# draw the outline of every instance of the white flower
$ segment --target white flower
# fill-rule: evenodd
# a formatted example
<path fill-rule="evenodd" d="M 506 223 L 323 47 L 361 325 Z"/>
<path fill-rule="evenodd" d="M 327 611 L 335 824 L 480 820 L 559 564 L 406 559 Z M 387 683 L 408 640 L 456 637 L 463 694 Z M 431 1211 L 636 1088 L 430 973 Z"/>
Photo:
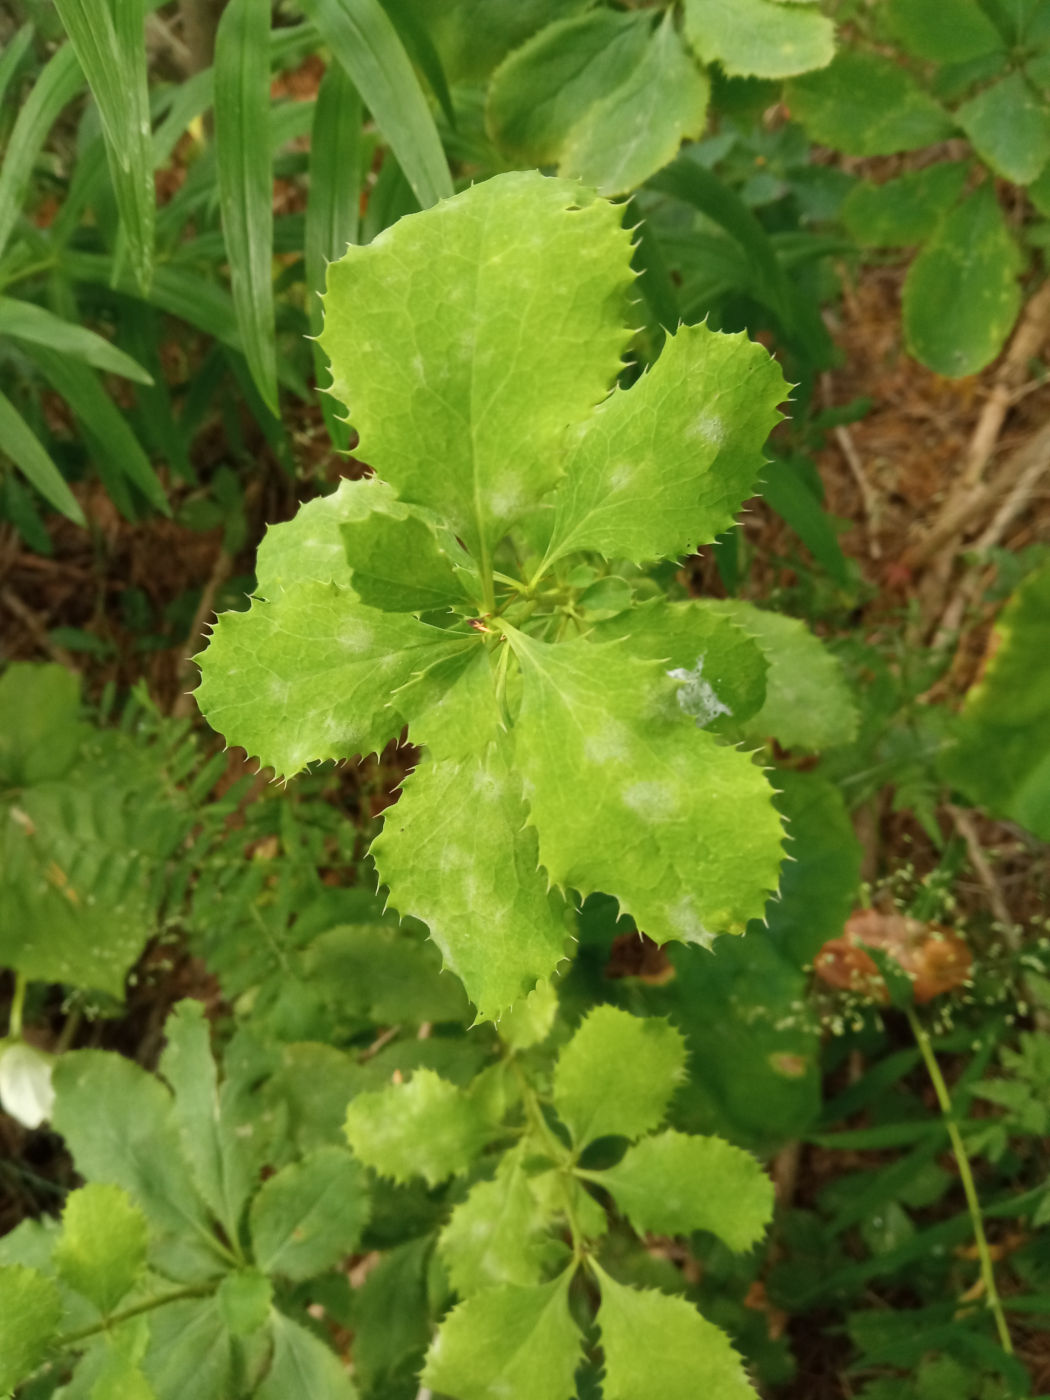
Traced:
<path fill-rule="evenodd" d="M 52 1073 L 55 1057 L 37 1049 L 20 1040 L 0 1043 L 0 1103 L 5 1111 L 30 1129 L 38 1128 L 50 1116 L 55 1098 L 52 1082 Z"/>

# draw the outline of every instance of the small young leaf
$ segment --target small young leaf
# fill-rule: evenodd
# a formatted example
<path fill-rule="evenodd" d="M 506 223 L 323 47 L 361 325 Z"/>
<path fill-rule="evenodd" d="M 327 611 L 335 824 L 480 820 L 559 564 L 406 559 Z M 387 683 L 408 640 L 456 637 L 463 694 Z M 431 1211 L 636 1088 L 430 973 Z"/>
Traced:
<path fill-rule="evenodd" d="M 552 880 L 586 895 L 598 891 L 613 895 L 653 940 L 709 943 L 717 931 L 741 932 L 748 919 L 759 915 L 779 876 L 781 830 L 764 777 L 745 753 L 727 747 L 683 716 L 676 699 L 678 687 L 661 664 L 632 657 L 625 643 L 597 643 L 583 638 L 551 646 L 506 629 L 524 672 L 521 712 L 514 730 L 515 753 L 539 842 L 539 857 Z"/>
<path fill-rule="evenodd" d="M 357 1390 L 343 1365 L 333 1351 L 306 1329 L 278 1312 L 274 1312 L 271 1321 L 273 1356 L 268 1372 L 254 1394 L 255 1400 L 357 1400 Z"/>
<path fill-rule="evenodd" d="M 925 365 L 944 375 L 958 377 L 978 372 L 998 354 L 1016 319 L 1021 296 L 1017 281 L 1023 259 L 1004 218 L 990 180 L 951 211 L 910 267 L 903 290 L 904 327 L 909 349 Z"/>
<path fill-rule="evenodd" d="M 575 1393 L 574 1375 L 580 1356 L 582 1338 L 567 1305 L 571 1270 L 546 1284 L 530 1287 L 502 1285 L 479 1292 L 457 1306 L 443 1321 L 428 1353 L 422 1380 L 425 1385 L 463 1400 L 489 1400 L 496 1394 L 503 1400 L 571 1400 Z"/>
<path fill-rule="evenodd" d="M 946 139 L 954 131 L 950 117 L 895 59 L 851 48 L 842 50 L 826 69 L 792 80 L 784 95 L 794 118 L 804 126 L 812 139 L 851 155 L 872 156 L 916 149 Z"/>
<path fill-rule="evenodd" d="M 746 1251 L 761 1238 L 771 1219 L 774 1187 L 753 1156 L 716 1137 L 692 1136 L 669 1129 L 631 1146 L 619 1163 L 605 1170 L 588 1174 L 589 1178 L 609 1191 L 638 1234 L 685 1235 L 700 1229 L 716 1234 L 731 1250 Z"/>
<path fill-rule="evenodd" d="M 549 981 L 540 981 L 527 996 L 515 1003 L 499 1022 L 500 1039 L 512 1049 L 522 1049 L 544 1042 L 552 1029 L 558 1012 L 558 996 L 553 983 Z"/>
<path fill-rule="evenodd" d="M 715 1397 L 719 1400 L 755 1400 L 755 1393 L 747 1378 L 741 1359 L 722 1330 L 703 1318 L 684 1298 L 634 1290 L 615 1282 L 597 1266 L 593 1266 L 601 1284 L 601 1304 L 597 1318 L 605 1361 L 603 1392 L 606 1400 L 635 1400 L 644 1395 L 659 1395 L 662 1400 L 695 1400 L 698 1395 Z"/>
<path fill-rule="evenodd" d="M 838 661 L 801 621 L 762 609 L 739 600 L 707 600 L 704 605 L 730 619 L 756 640 L 768 663 L 765 704 L 741 728 L 747 737 L 760 741 L 774 737 L 786 748 L 822 749 L 850 742 L 856 732 L 857 712 Z"/>
<path fill-rule="evenodd" d="M 62 1312 L 62 1303 L 57 1283 L 33 1269 L 17 1265 L 0 1266 L 0 1392 L 6 1394 L 28 1376 L 45 1357 L 48 1345 L 59 1324 Z"/>
<path fill-rule="evenodd" d="M 662 1019 L 637 1017 L 612 1006 L 600 1006 L 592 1010 L 559 1055 L 554 1071 L 553 1104 L 578 1147 L 603 1136 L 616 1135 L 634 1139 L 660 1126 L 673 1093 L 684 1076 L 685 1048 L 682 1034 Z"/>
<path fill-rule="evenodd" d="M 408 216 L 369 246 L 352 248 L 329 271 L 323 347 L 331 360 L 334 392 L 349 406 L 361 440 L 356 451 L 404 501 L 433 509 L 482 560 L 515 521 L 535 506 L 560 475 L 560 448 L 567 424 L 580 420 L 606 394 L 629 336 L 623 325 L 629 276 L 629 236 L 620 226 L 621 211 L 570 182 L 519 172 L 496 176 L 419 215 Z M 511 321 L 500 310 L 510 304 L 518 309 Z"/>
<path fill-rule="evenodd" d="M 957 110 L 956 119 L 973 144 L 978 155 L 998 174 L 1018 185 L 1030 184 L 1050 160 L 1050 112 L 1045 101 L 1029 85 L 1021 73 L 1014 72 L 981 91 Z"/>
<path fill-rule="evenodd" d="M 256 1270 L 240 1269 L 229 1273 L 223 1278 L 216 1295 L 225 1323 L 233 1337 L 247 1337 L 256 1332 L 264 1325 L 270 1312 L 273 1291 L 270 1279 Z"/>
<path fill-rule="evenodd" d="M 103 1315 L 110 1313 L 140 1277 L 145 1267 L 148 1242 L 148 1228 L 146 1218 L 121 1187 L 99 1183 L 91 1183 L 69 1194 L 62 1216 L 62 1234 L 55 1247 L 55 1262 L 59 1273 L 68 1285 L 91 1300 Z"/>
<path fill-rule="evenodd" d="M 390 1085 L 378 1091 L 358 1095 L 349 1105 L 345 1127 L 347 1139 L 358 1158 L 379 1173 L 403 1183 L 421 1175 L 431 1187 L 465 1170 L 484 1147 L 488 1132 L 478 1107 L 464 1091 L 428 1069 L 417 1069 L 407 1083 Z"/>
<path fill-rule="evenodd" d="M 542 1278 L 546 1219 L 533 1195 L 518 1152 L 505 1155 L 493 1179 L 475 1184 L 464 1201 L 457 1205 L 439 1238 L 438 1248 L 454 1289 L 462 1298 L 497 1284 L 535 1285 Z"/>
<path fill-rule="evenodd" d="M 363 1174 L 358 1164 L 342 1148 L 331 1146 L 318 1148 L 297 1162 L 285 1167 L 265 1182 L 250 1205 L 249 1222 L 255 1262 L 262 1271 L 296 1280 L 305 1279 L 332 1267 L 354 1250 L 369 1214 L 369 1201 Z"/>
<path fill-rule="evenodd" d="M 629 389 L 612 393 L 577 429 L 567 452 L 566 475 L 555 496 L 555 521 L 547 561 L 584 549 L 637 562 L 686 555 L 728 528 L 743 500 L 753 493 L 762 465 L 762 447 L 779 418 L 777 408 L 788 392 L 778 365 L 762 347 L 741 335 L 721 335 L 702 325 L 683 327 L 668 339 L 657 363 Z"/>
<path fill-rule="evenodd" d="M 686 36 L 704 62 L 718 61 L 728 75 L 780 79 L 826 67 L 834 57 L 834 24 L 815 10 L 794 4 L 775 3 L 771 0 L 686 0 L 685 13 Z"/>

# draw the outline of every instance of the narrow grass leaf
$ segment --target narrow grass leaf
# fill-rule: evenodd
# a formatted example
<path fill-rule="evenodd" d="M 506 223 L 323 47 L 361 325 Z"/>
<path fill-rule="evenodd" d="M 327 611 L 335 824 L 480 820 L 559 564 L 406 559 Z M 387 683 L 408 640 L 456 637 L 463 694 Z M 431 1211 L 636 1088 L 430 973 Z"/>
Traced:
<path fill-rule="evenodd" d="M 33 27 L 31 23 L 26 23 L 21 27 L 0 52 L 0 105 L 2 105 L 8 87 L 29 48 L 33 35 Z"/>
<path fill-rule="evenodd" d="M 83 327 L 74 324 L 37 305 L 24 301 L 0 297 L 0 324 L 3 334 L 17 340 L 46 346 L 103 370 L 146 385 L 152 384 L 152 378 L 140 364 L 101 336 Z"/>
<path fill-rule="evenodd" d="M 233 0 L 222 15 L 217 34 L 215 64 L 215 128 L 220 206 L 229 264 L 235 312 L 251 374 L 266 405 L 276 414 L 278 404 L 272 264 L 273 244 L 273 203 L 270 128 L 270 11 L 255 0 Z"/>
<path fill-rule="evenodd" d="M 313 21 L 332 53 L 349 75 L 395 155 L 423 208 L 453 194 L 452 182 L 434 119 L 397 31 L 378 0 L 303 0 L 303 8 Z"/>
<path fill-rule="evenodd" d="M 135 274 L 140 287 L 147 288 L 152 276 L 155 204 L 152 145 L 144 35 L 144 0 L 123 0 L 112 8 L 92 0 L 56 0 L 56 7 L 90 87 L 100 115 L 114 193 Z"/>
<path fill-rule="evenodd" d="M 4 395 L 0 394 L 0 441 L 3 453 L 20 469 L 27 479 L 54 508 L 79 525 L 87 524 L 82 510 L 66 482 L 39 440 L 13 405 Z"/>
<path fill-rule="evenodd" d="M 4 248 L 17 221 L 28 192 L 36 158 L 53 124 L 61 111 L 74 97 L 83 80 L 79 63 L 72 47 L 67 44 L 57 51 L 41 72 L 15 123 L 0 171 L 0 254 Z"/>

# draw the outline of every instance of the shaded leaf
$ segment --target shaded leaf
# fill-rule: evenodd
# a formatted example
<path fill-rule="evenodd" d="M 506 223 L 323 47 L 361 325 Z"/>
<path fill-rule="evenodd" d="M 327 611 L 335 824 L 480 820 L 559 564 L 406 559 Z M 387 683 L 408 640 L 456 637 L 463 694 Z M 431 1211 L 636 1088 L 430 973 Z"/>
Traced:
<path fill-rule="evenodd" d="M 298 1162 L 286 1166 L 265 1182 L 251 1204 L 249 1218 L 253 1252 L 259 1269 L 295 1280 L 305 1279 L 329 1269 L 354 1250 L 369 1213 L 369 1200 L 362 1170 L 344 1149 L 333 1146 L 317 1148 Z"/>
<path fill-rule="evenodd" d="M 57 1328 L 62 1314 L 62 1303 L 58 1288 L 54 1281 L 33 1269 L 18 1265 L 0 1266 L 0 1391 L 7 1393 L 33 1371 L 45 1357 L 49 1343 Z"/>
<path fill-rule="evenodd" d="M 947 114 L 918 84 L 915 79 L 892 58 L 855 49 L 842 49 L 827 68 L 795 79 L 788 86 L 785 97 L 794 118 L 803 124 L 812 139 L 848 154 L 866 156 L 895 153 L 930 145 L 951 135 L 954 126 Z"/>

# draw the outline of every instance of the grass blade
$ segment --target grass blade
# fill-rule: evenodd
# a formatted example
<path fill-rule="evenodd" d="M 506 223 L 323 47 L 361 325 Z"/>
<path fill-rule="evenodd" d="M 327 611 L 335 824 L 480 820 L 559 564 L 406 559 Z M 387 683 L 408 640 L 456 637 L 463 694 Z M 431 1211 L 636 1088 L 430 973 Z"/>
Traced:
<path fill-rule="evenodd" d="M 0 106 L 2 106 L 7 89 L 18 67 L 29 48 L 33 34 L 33 24 L 25 23 L 4 47 L 0 57 Z"/>
<path fill-rule="evenodd" d="M 219 23 L 215 57 L 215 135 L 220 203 L 237 322 L 251 374 L 267 407 L 276 415 L 278 402 L 272 265 L 273 243 L 273 200 L 270 128 L 270 9 L 256 0 L 231 0 Z"/>
<path fill-rule="evenodd" d="M 20 469 L 26 478 L 53 507 L 79 525 L 84 526 L 86 521 L 81 508 L 66 482 L 39 440 L 11 402 L 0 392 L 0 441 L 3 453 Z"/>
<path fill-rule="evenodd" d="M 349 75 L 401 166 L 423 209 L 454 193 L 451 178 L 433 116 L 399 36 L 379 0 L 302 0 L 302 7 L 314 23 L 336 59 Z"/>
<path fill-rule="evenodd" d="M 97 368 L 146 385 L 153 382 L 148 372 L 136 361 L 98 334 L 70 322 L 35 304 L 0 296 L 0 331 L 14 339 L 46 346 L 81 360 Z"/>
<path fill-rule="evenodd" d="M 114 192 L 135 275 L 144 291 L 152 276 L 155 201 L 150 116 L 147 82 L 143 0 L 123 0 L 112 8 L 95 0 L 55 0 L 59 16 L 80 62 L 99 111 Z"/>
<path fill-rule="evenodd" d="M 402 41 L 411 60 L 422 73 L 437 100 L 450 127 L 456 127 L 456 117 L 448 84 L 440 56 L 428 29 L 411 3 L 406 4 L 404 0 L 380 0 Z"/>
<path fill-rule="evenodd" d="M 54 122 L 62 110 L 80 89 L 83 80 L 80 65 L 72 46 L 64 45 L 46 64 L 16 120 L 0 171 L 0 254 L 4 250 L 24 204 L 37 156 Z"/>

